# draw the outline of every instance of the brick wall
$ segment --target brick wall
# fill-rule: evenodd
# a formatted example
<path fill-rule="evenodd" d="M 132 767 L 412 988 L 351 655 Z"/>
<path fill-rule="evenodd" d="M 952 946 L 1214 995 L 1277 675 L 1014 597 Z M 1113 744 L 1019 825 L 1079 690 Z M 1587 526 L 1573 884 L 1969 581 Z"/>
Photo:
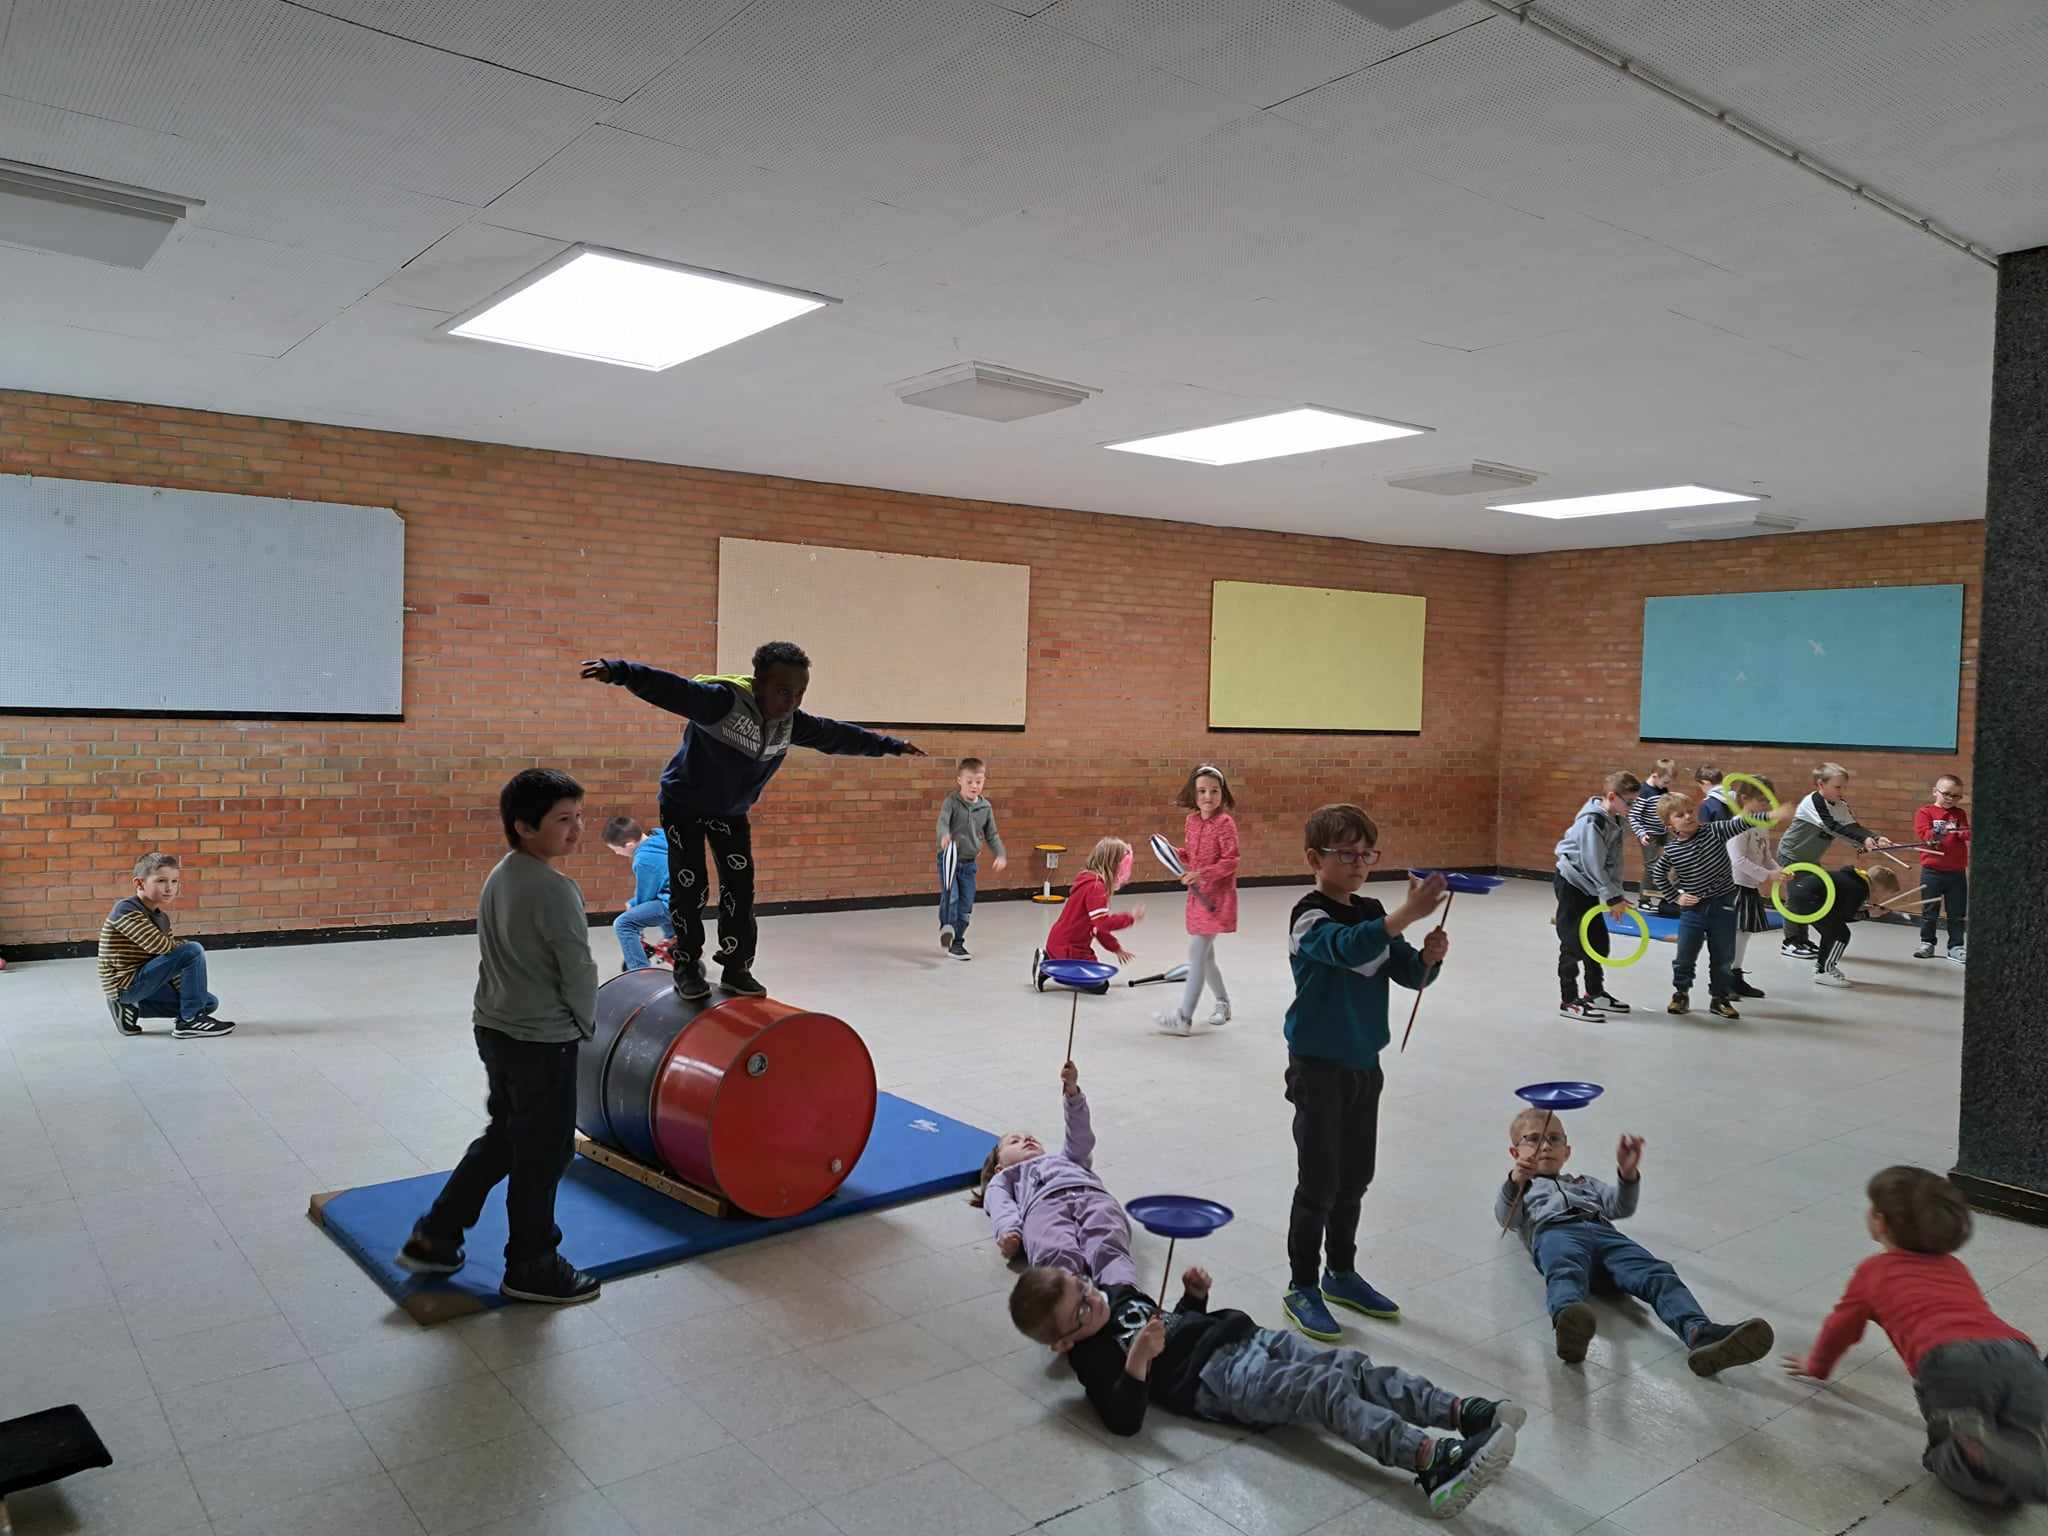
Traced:
<path fill-rule="evenodd" d="M 990 758 L 990 792 L 1018 861 L 983 886 L 1031 880 L 1030 842 L 1177 830 L 1171 795 L 1197 758 L 1236 767 L 1248 875 L 1298 871 L 1301 814 L 1329 798 L 1362 798 L 1378 817 L 1393 861 L 1492 864 L 1509 563 L 1500 557 L 1099 516 L 155 407 L 0 392 L 0 471 L 395 506 L 407 520 L 405 721 L 396 725 L 0 717 L 0 944 L 90 939 L 137 852 L 161 844 L 188 855 L 181 929 L 216 933 L 426 922 L 472 917 L 478 881 L 502 849 L 494 798 L 507 775 L 537 761 L 567 767 L 588 787 L 589 847 L 570 864 L 593 908 L 617 907 L 628 881 L 593 833 L 614 812 L 653 816 L 655 783 L 681 723 L 614 689 L 577 680 L 582 657 L 621 654 L 690 673 L 714 666 L 716 539 L 722 534 L 1031 564 L 1030 728 L 1023 733 L 917 732 L 933 761 L 792 758 L 758 813 L 763 900 L 812 900 L 930 890 L 930 823 L 960 753 Z M 1417 738 L 1209 734 L 1205 728 L 1209 583 L 1216 576 L 1422 594 L 1430 600 L 1425 731 Z M 184 621 L 233 626 L 234 593 L 195 594 Z M 122 606 L 109 604 L 109 665 L 127 640 Z M 1369 657 L 1303 657 L 1303 666 L 1370 665 Z"/>
<path fill-rule="evenodd" d="M 1849 800 L 1862 823 L 1902 841 L 1911 835 L 1911 816 L 1940 772 L 1970 777 L 1976 701 L 1976 662 L 1984 540 L 1981 522 L 1949 522 L 1840 532 L 1517 557 L 1509 564 L 1501 757 L 1500 862 L 1511 868 L 1550 869 L 1555 842 L 1579 805 L 1615 767 L 1644 773 L 1659 755 L 1679 759 L 1682 787 L 1691 792 L 1690 769 L 1701 762 L 1766 775 L 1783 791 L 1806 791 L 1817 760 L 1835 759 L 1852 771 Z M 1966 585 L 1958 754 L 1945 754 L 1659 744 L 1637 740 L 1643 600 L 1647 597 L 1725 592 L 1958 582 Z M 1640 872 L 1633 854 L 1626 861 L 1630 879 Z M 1702 718 L 1699 737 L 1711 735 L 1712 721 Z"/>

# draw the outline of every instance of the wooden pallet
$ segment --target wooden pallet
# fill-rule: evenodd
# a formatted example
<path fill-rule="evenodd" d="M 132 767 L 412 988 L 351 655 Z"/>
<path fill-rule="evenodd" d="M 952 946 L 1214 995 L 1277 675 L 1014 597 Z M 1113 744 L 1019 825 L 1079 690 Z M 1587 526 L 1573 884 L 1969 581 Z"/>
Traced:
<path fill-rule="evenodd" d="M 703 1189 L 648 1166 L 615 1149 L 594 1142 L 579 1131 L 574 1138 L 575 1151 L 583 1157 L 663 1195 L 716 1218 L 724 1218 L 734 1214 L 734 1209 L 729 1200 L 720 1193 Z"/>

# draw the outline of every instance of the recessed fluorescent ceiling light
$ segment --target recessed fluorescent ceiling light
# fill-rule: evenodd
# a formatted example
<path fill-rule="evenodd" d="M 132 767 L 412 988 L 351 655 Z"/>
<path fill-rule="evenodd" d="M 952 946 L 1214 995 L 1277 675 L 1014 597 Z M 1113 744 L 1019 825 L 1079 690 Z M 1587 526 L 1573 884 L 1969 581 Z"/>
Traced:
<path fill-rule="evenodd" d="M 451 335 L 659 372 L 829 304 L 836 299 L 595 247 L 578 244 L 477 307 L 441 327 Z"/>
<path fill-rule="evenodd" d="M 1112 449 L 1219 466 L 1418 435 L 1434 429 L 1311 406 L 1187 431 L 1104 445 Z"/>
<path fill-rule="evenodd" d="M 1698 485 L 1684 485 L 1588 496 L 1488 505 L 1490 510 L 1555 519 L 1563 519 L 1642 511 L 1652 511 L 1763 500 L 1761 496 L 1724 491 Z"/>

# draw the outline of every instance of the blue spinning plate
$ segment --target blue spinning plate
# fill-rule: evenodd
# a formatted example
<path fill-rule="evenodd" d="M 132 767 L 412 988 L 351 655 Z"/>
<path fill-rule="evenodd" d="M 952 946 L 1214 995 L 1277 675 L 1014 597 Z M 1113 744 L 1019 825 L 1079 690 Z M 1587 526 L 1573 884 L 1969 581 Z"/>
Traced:
<path fill-rule="evenodd" d="M 1437 870 L 1415 869 L 1408 872 L 1417 880 L 1423 880 L 1434 874 L 1441 876 L 1445 882 L 1447 890 L 1455 893 L 1486 894 L 1504 884 L 1504 877 Z"/>
<path fill-rule="evenodd" d="M 1515 1095 L 1535 1107 L 1555 1111 L 1570 1110 L 1585 1107 L 1604 1092 L 1602 1085 L 1575 1081 L 1553 1081 L 1527 1085 L 1515 1090 Z"/>
<path fill-rule="evenodd" d="M 1199 1238 L 1208 1235 L 1231 1221 L 1235 1213 L 1228 1207 L 1205 1198 L 1181 1195 L 1152 1195 L 1126 1201 L 1127 1212 L 1151 1233 L 1175 1239 Z"/>
<path fill-rule="evenodd" d="M 1093 961 L 1047 959 L 1040 964 L 1045 978 L 1059 985 L 1074 988 L 1087 988 L 1107 983 L 1117 975 L 1118 967 L 1109 963 Z"/>

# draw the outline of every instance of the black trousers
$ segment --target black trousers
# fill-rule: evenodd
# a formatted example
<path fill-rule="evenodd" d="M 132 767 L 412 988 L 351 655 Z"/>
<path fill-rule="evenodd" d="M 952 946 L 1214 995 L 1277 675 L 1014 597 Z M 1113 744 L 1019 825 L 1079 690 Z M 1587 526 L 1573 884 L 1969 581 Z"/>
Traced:
<path fill-rule="evenodd" d="M 678 967 L 701 965 L 707 936 L 702 910 L 710 886 L 705 854 L 707 842 L 716 865 L 719 891 L 717 960 L 727 970 L 750 970 L 757 951 L 758 926 L 755 914 L 755 876 L 750 823 L 746 816 L 714 818 L 665 818 L 664 826 L 669 858 L 671 923 L 678 937 Z"/>
<path fill-rule="evenodd" d="M 1920 936 L 1924 943 L 1931 944 L 1936 940 L 1937 921 L 1944 906 L 1946 910 L 1948 943 L 1951 948 L 1965 944 L 1968 883 L 1967 871 L 1942 871 L 1922 867 L 1921 890 L 1926 902 L 1922 909 Z"/>
<path fill-rule="evenodd" d="M 1596 996 L 1605 992 L 1603 967 L 1586 953 L 1587 946 L 1603 957 L 1609 954 L 1611 941 L 1604 918 L 1587 925 L 1586 945 L 1581 944 L 1579 928 L 1586 912 L 1604 905 L 1596 897 L 1571 884 L 1562 874 L 1553 874 L 1553 886 L 1557 900 L 1555 925 L 1559 941 L 1558 971 L 1561 1000 L 1567 1004 L 1582 996 Z M 1586 976 L 1583 991 L 1579 987 L 1578 978 L 1581 965 Z"/>
<path fill-rule="evenodd" d="M 573 1154 L 579 1041 L 555 1044 L 517 1040 L 494 1029 L 477 1026 L 474 1033 L 487 1076 L 488 1124 L 450 1176 L 423 1223 L 430 1238 L 452 1245 L 478 1220 L 490 1190 L 506 1179 L 509 1233 L 504 1256 L 508 1268 L 554 1254 L 562 1237 L 554 1219 L 557 1188 Z"/>
<path fill-rule="evenodd" d="M 1290 1056 L 1285 1078 L 1287 1098 L 1294 1106 L 1293 1132 L 1299 1159 L 1287 1237 L 1292 1287 L 1317 1290 L 1323 1267 L 1339 1273 L 1356 1269 L 1356 1232 L 1363 1199 L 1375 1171 L 1378 1109 L 1385 1078 L 1380 1068 L 1358 1069 L 1323 1060 Z"/>

